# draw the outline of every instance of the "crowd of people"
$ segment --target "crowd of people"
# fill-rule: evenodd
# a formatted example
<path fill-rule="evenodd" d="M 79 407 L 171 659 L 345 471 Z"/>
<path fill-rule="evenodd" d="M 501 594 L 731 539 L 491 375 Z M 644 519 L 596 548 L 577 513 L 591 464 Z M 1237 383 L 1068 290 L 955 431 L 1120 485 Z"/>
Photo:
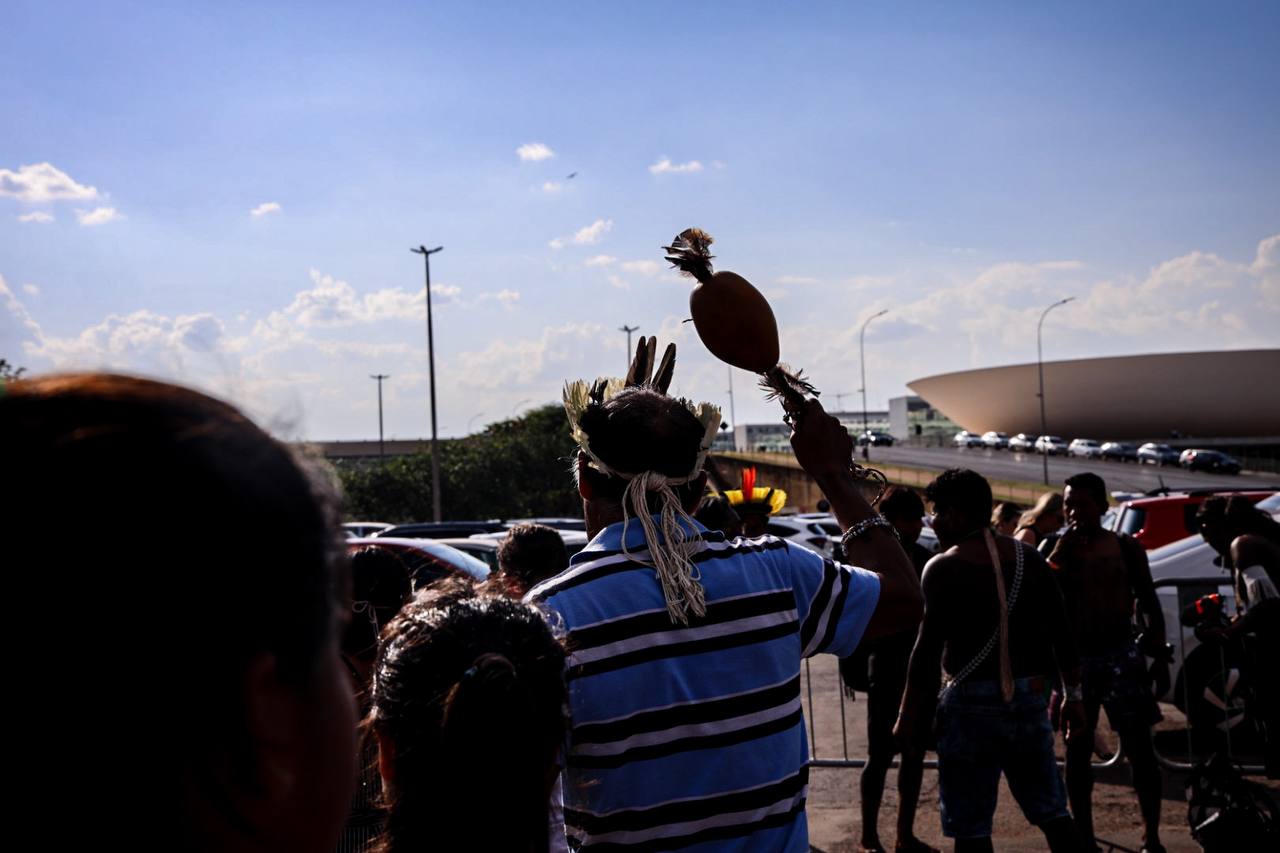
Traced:
<path fill-rule="evenodd" d="M 26 379 L 0 387 L 0 434 L 9 450 L 3 508 L 15 542 L 9 627 L 15 683 L 30 710 L 13 758 L 23 772 L 13 823 L 35 843 L 71 849 L 124 841 L 132 849 L 328 851 L 807 850 L 808 746 L 801 702 L 801 664 L 819 652 L 839 656 L 846 683 L 868 694 L 869 759 L 861 778 L 861 850 L 883 851 L 877 823 L 888 770 L 899 754 L 896 850 L 930 850 L 914 833 L 925 751 L 937 750 L 942 830 L 959 851 L 990 850 L 1000 777 L 1053 851 L 1094 849 L 1090 758 L 1100 710 L 1105 710 L 1131 764 L 1147 851 L 1159 851 L 1160 778 L 1149 736 L 1168 677 L 1163 619 L 1142 547 L 1100 526 L 1108 495 L 1097 475 L 1078 474 L 1030 510 L 993 502 L 989 484 L 973 470 L 945 471 L 923 493 L 892 486 L 873 507 L 851 468 L 853 438 L 815 399 L 791 415 L 795 458 L 820 487 L 843 531 L 840 562 L 760 533 L 777 495 L 747 482 L 737 496 L 708 497 L 705 459 L 720 413 L 667 395 L 671 369 L 652 370 L 652 358 L 625 381 L 572 385 L 565 402 L 577 450 L 575 477 L 591 542 L 570 561 L 557 531 L 531 524 L 513 528 L 498 552 L 499 570 L 482 584 L 451 578 L 414 591 L 408 570 L 393 553 L 368 548 L 349 556 L 337 532 L 339 499 L 330 480 L 227 404 L 173 384 L 98 373 Z M 1274 638 L 1280 546 L 1275 523 L 1243 502 L 1208 500 L 1198 516 L 1205 537 L 1233 568 L 1244 614 L 1223 631 Z M 928 501 L 941 554 L 917 545 Z M 1066 781 L 1055 759 L 1055 727 L 1066 734 Z M 127 541 L 115 560 L 95 546 Z"/>

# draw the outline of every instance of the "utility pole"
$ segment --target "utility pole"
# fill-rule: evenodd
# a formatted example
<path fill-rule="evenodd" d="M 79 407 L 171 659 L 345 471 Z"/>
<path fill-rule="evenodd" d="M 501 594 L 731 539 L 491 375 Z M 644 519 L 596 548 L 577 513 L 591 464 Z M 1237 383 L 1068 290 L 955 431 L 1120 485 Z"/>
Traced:
<path fill-rule="evenodd" d="M 383 424 L 383 407 L 382 384 L 384 380 L 390 377 L 386 374 L 374 374 L 369 377 L 377 381 L 378 395 L 378 411 L 380 460 L 385 462 L 385 450 Z"/>
<path fill-rule="evenodd" d="M 1072 301 L 1076 297 L 1067 297 L 1048 306 L 1041 314 L 1037 328 L 1037 362 L 1039 381 L 1039 393 L 1041 421 L 1041 437 L 1047 434 L 1042 351 L 1042 329 L 1045 318 L 1051 310 Z M 1050 484 L 1048 468 L 1048 444 L 1042 447 L 1043 477 L 1045 486 Z"/>
<path fill-rule="evenodd" d="M 444 249 L 440 246 L 429 250 L 423 245 L 410 250 L 422 255 L 424 259 L 429 371 L 431 425 L 431 452 L 433 520 L 439 523 L 442 519 L 440 489 L 436 400 L 436 385 L 434 368 L 433 321 L 432 314 L 429 256 Z"/>
<path fill-rule="evenodd" d="M 884 309 L 864 320 L 859 333 L 860 347 L 860 360 L 862 388 L 860 390 L 862 397 L 862 408 L 864 432 L 864 441 L 862 454 L 865 461 L 869 458 L 869 440 L 865 435 L 868 430 L 866 387 L 865 354 L 864 342 L 866 328 L 873 320 L 888 313 L 888 309 Z"/>
<path fill-rule="evenodd" d="M 626 362 L 627 366 L 623 376 L 630 370 L 631 363 L 634 353 L 632 349 L 632 333 L 638 330 L 640 326 L 629 326 L 624 324 L 619 330 L 625 332 L 627 336 Z"/>
<path fill-rule="evenodd" d="M 848 396 L 852 396 L 852 393 L 848 392 L 838 393 L 832 394 L 836 401 L 836 411 L 844 412 L 842 400 Z"/>

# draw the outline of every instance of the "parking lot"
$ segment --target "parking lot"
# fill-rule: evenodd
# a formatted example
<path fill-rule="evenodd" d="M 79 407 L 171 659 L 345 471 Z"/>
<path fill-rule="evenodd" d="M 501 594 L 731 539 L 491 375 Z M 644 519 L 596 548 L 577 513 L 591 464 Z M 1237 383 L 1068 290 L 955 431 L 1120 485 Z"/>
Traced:
<path fill-rule="evenodd" d="M 1066 477 L 1082 471 L 1092 471 L 1104 478 L 1110 490 L 1145 492 L 1162 487 L 1255 489 L 1274 485 L 1280 478 L 1275 475 L 1246 473 L 1234 475 L 1187 471 L 1173 466 L 1163 467 L 1052 455 L 1049 459 L 1049 481 L 1059 488 Z M 1042 457 L 1035 454 L 980 448 L 895 446 L 870 448 L 871 462 L 893 463 L 934 470 L 944 470 L 951 467 L 968 467 L 989 478 L 1008 481 L 1037 482 L 1042 480 Z"/>

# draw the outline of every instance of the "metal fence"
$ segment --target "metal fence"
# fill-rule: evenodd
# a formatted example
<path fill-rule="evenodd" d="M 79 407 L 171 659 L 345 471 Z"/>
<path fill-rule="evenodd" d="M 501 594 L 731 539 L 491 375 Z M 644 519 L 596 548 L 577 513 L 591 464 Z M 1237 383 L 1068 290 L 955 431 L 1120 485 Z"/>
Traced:
<path fill-rule="evenodd" d="M 1261 755 L 1254 750 L 1260 744 L 1248 675 L 1224 646 L 1200 644 L 1192 630 L 1181 625 L 1179 614 L 1201 596 L 1216 592 L 1221 595 L 1229 613 L 1234 613 L 1234 595 L 1227 577 L 1166 578 L 1155 583 L 1165 617 L 1167 634 L 1174 647 L 1170 694 L 1164 698 L 1166 714 L 1175 727 L 1161 727 L 1153 733 L 1157 759 L 1167 770 L 1186 771 L 1213 753 L 1224 753 L 1247 774 L 1262 774 Z M 802 697 L 807 723 L 811 766 L 826 768 L 861 768 L 867 764 L 866 756 L 851 755 L 851 745 L 861 734 L 850 729 L 854 716 L 850 708 L 856 703 L 847 696 L 834 657 L 825 656 L 805 661 L 802 677 Z M 1117 743 L 1094 767 L 1108 767 L 1117 764 L 1122 756 Z M 1186 718 L 1181 730 L 1176 727 L 1178 713 Z M 937 769 L 936 759 L 928 759 L 924 766 Z"/>

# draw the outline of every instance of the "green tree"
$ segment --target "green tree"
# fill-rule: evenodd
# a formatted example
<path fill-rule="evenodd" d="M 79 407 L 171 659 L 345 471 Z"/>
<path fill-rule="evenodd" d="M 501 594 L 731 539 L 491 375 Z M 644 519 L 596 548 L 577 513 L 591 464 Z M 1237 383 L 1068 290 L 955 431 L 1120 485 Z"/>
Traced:
<path fill-rule="evenodd" d="M 444 517 L 452 519 L 581 515 L 581 503 L 573 484 L 570 468 L 575 449 L 560 406 L 550 405 L 529 411 L 517 418 L 489 425 L 483 433 L 441 443 L 441 500 Z M 431 516 L 430 455 L 426 453 L 390 459 L 384 464 L 339 464 L 338 468 L 346 496 L 347 517 L 398 522 L 428 520 Z"/>

